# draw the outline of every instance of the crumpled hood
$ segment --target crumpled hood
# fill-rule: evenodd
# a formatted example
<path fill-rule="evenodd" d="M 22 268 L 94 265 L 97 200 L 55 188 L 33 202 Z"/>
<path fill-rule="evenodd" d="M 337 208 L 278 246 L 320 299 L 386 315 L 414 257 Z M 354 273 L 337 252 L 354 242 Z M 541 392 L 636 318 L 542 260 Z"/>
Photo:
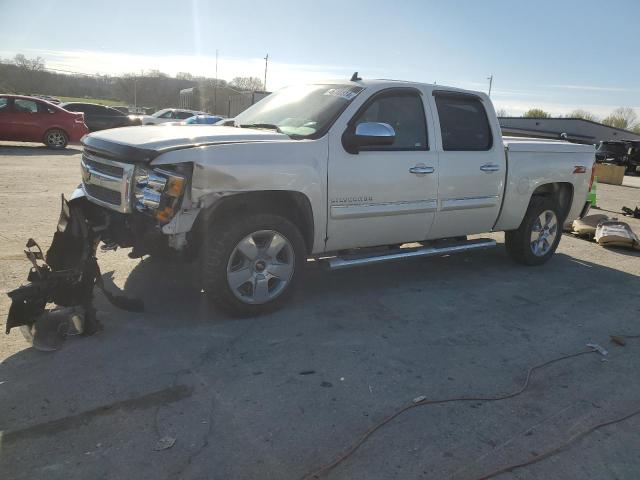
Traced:
<path fill-rule="evenodd" d="M 128 147 L 159 153 L 171 149 L 192 147 L 204 144 L 227 143 L 239 143 L 269 141 L 280 141 L 290 139 L 287 135 L 270 130 L 242 128 L 223 126 L 197 125 L 159 126 L 136 126 L 110 129 L 92 133 L 83 139 L 83 144 L 89 147 L 113 143 Z"/>

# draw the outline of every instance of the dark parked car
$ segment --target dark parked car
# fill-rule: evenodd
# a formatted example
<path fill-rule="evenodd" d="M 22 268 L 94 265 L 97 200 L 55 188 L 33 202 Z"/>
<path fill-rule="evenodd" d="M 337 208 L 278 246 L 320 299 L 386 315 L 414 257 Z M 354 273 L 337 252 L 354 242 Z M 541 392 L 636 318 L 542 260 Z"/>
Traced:
<path fill-rule="evenodd" d="M 69 112 L 51 103 L 34 97 L 11 95 L 0 95 L 0 140 L 35 142 L 42 142 L 50 148 L 65 148 L 69 142 L 76 143 L 88 132 L 82 113 Z"/>
<path fill-rule="evenodd" d="M 125 114 L 113 108 L 98 104 L 88 103 L 70 102 L 72 103 L 64 103 L 59 106 L 69 111 L 84 113 L 85 122 L 90 131 L 94 131 L 112 128 L 127 126 L 140 125 L 140 121 L 138 119 Z"/>
<path fill-rule="evenodd" d="M 625 165 L 625 155 L 627 154 L 628 146 L 626 141 L 601 141 L 596 151 L 596 161 L 600 163 L 606 162 L 610 163 L 614 163 L 618 165 Z"/>
<path fill-rule="evenodd" d="M 628 141 L 627 144 L 628 148 L 627 152 L 626 161 L 627 172 L 633 172 L 637 173 L 640 172 L 640 141 Z"/>

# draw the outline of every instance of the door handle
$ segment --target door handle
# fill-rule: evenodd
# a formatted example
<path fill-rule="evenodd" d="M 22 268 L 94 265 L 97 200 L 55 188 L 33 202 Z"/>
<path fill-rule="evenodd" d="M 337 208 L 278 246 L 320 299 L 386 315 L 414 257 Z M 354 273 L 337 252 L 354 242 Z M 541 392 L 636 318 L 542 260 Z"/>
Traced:
<path fill-rule="evenodd" d="M 487 173 L 499 171 L 500 170 L 500 166 L 499 165 L 491 164 L 485 164 L 480 167 L 480 170 Z"/>
<path fill-rule="evenodd" d="M 434 173 L 435 169 L 434 167 L 430 167 L 422 164 L 409 168 L 409 172 L 413 174 L 420 175 L 429 174 Z"/>

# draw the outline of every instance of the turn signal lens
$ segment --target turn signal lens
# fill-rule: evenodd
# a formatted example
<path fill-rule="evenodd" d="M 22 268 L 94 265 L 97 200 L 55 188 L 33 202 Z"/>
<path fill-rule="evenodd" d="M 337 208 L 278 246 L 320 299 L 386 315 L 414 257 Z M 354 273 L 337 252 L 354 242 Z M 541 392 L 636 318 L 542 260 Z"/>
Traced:
<path fill-rule="evenodd" d="M 179 197 L 182 193 L 184 189 L 185 184 L 185 180 L 183 177 L 171 176 L 170 175 L 166 189 L 166 194 L 172 197 Z"/>

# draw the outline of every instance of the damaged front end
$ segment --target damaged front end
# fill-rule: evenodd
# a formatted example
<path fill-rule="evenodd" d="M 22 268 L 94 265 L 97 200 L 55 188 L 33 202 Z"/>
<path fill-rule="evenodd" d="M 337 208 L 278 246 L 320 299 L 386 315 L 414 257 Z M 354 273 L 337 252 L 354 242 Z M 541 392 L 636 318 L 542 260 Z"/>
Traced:
<path fill-rule="evenodd" d="M 96 285 L 102 290 L 109 301 L 118 307 L 128 310 L 139 311 L 143 309 L 142 301 L 131 299 L 105 290 L 96 257 L 96 249 L 107 226 L 107 219 L 102 211 L 82 196 L 67 201 L 63 195 L 60 217 L 52 243 L 45 256 L 36 242 L 31 238 L 27 243 L 25 253 L 32 265 L 28 275 L 28 283 L 8 293 L 12 301 L 6 324 L 6 334 L 14 327 L 21 327 L 23 331 L 35 336 L 34 326 L 46 324 L 46 315 L 60 311 L 59 309 L 46 311 L 47 303 L 80 310 L 81 325 L 76 321 L 79 317 L 75 316 L 75 330 L 84 335 L 91 335 L 101 329 L 93 303 L 93 290 Z M 59 328 L 55 330 L 59 334 L 64 334 Z"/>

